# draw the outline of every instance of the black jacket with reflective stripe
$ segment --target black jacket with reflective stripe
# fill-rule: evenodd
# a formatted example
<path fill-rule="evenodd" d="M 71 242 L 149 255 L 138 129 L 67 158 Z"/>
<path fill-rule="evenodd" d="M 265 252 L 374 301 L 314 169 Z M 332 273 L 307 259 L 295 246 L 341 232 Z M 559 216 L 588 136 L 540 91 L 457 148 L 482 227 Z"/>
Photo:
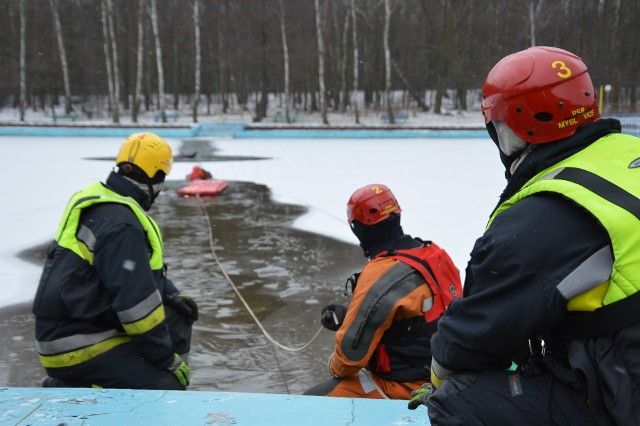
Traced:
<path fill-rule="evenodd" d="M 142 303 L 155 291 L 160 291 L 161 296 L 178 293 L 172 283 L 166 279 L 162 270 L 152 271 L 149 264 L 149 247 L 145 233 L 138 219 L 128 206 L 117 203 L 101 203 L 89 207 L 83 211 L 80 222 L 95 237 L 93 266 L 72 252 L 53 243 L 50 247 L 33 308 L 36 319 L 36 341 L 46 343 L 77 335 L 97 335 L 110 330 L 126 334 L 116 312 Z M 173 348 L 165 321 L 147 332 L 132 336 L 138 350 L 144 358 L 164 369 L 173 359 Z M 109 188 L 122 195 L 137 199 L 141 197 L 140 190 L 113 172 L 106 181 Z M 127 265 L 130 270 L 125 280 L 122 274 L 122 265 Z"/>
<path fill-rule="evenodd" d="M 497 216 L 492 224 L 474 245 L 466 271 L 463 299 L 454 301 L 440 321 L 438 332 L 432 339 L 432 357 L 442 368 L 450 370 L 468 370 L 507 369 L 513 360 L 518 361 L 529 352 L 528 339 L 541 336 L 547 345 L 544 362 L 562 381 L 576 386 L 586 394 L 589 383 L 601 383 L 597 388 L 589 389 L 589 405 L 605 417 L 601 424 L 611 424 L 605 405 L 631 425 L 636 417 L 639 421 L 640 377 L 640 325 L 632 325 L 611 334 L 594 338 L 569 340 L 555 332 L 567 314 L 567 298 L 561 293 L 562 284 L 584 265 L 596 258 L 610 245 L 608 234 L 586 210 L 559 194 L 539 193 L 525 198 Z M 537 146 L 524 160 L 509 181 L 498 205 L 518 191 L 520 187 L 539 172 L 577 152 L 607 134 L 621 131 L 618 120 L 603 119 L 580 127 L 574 136 L 560 142 Z M 612 268 L 605 261 L 601 268 Z M 574 369 L 582 372 L 576 376 Z"/>

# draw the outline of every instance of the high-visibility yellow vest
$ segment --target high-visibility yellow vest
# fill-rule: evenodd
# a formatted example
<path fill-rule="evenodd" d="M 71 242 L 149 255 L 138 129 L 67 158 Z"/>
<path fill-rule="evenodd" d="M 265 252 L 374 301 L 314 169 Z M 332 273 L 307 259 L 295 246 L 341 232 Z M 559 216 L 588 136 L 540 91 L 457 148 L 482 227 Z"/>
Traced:
<path fill-rule="evenodd" d="M 569 303 L 569 311 L 591 311 L 623 299 L 637 292 L 640 288 L 640 142 L 637 137 L 616 133 L 605 136 L 584 149 L 539 173 L 531 179 L 515 194 L 496 209 L 487 226 L 487 230 L 497 216 L 524 198 L 540 192 L 554 192 L 570 199 L 590 212 L 600 223 L 609 235 L 613 252 L 613 266 L 610 278 L 601 284 L 571 299 Z"/>
<path fill-rule="evenodd" d="M 93 265 L 93 251 L 89 241 L 81 241 L 77 238 L 80 216 L 83 209 L 97 203 L 112 202 L 124 204 L 130 207 L 140 222 L 146 233 L 152 251 L 150 259 L 151 270 L 160 270 L 163 266 L 163 247 L 161 233 L 155 221 L 147 215 L 140 205 L 132 197 L 124 197 L 110 190 L 103 185 L 97 182 L 74 194 L 68 203 L 57 231 L 55 239 L 59 245 L 72 251 Z"/>

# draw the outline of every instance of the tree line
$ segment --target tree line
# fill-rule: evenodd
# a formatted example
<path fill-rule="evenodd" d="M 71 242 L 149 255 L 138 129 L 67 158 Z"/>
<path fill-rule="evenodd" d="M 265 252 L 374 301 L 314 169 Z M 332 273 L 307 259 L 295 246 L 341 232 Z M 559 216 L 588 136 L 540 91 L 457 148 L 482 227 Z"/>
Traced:
<path fill-rule="evenodd" d="M 502 56 L 535 45 L 550 45 L 570 50 L 583 58 L 597 87 L 607 87 L 607 104 L 623 111 L 636 111 L 640 76 L 640 3 L 636 0 L 0 0 L 4 12 L 0 17 L 0 106 L 19 109 L 22 121 L 29 110 L 64 108 L 65 113 L 82 111 L 88 115 L 103 108 L 116 124 L 125 110 L 135 123 L 141 111 L 157 111 L 165 122 L 168 110 L 191 111 L 194 123 L 201 114 L 224 113 L 250 108 L 255 122 L 265 119 L 270 101 L 284 110 L 287 120 L 294 112 L 320 112 L 326 124 L 328 111 L 351 113 L 357 123 L 362 110 L 384 110 L 392 123 L 395 110 L 416 110 L 442 112 L 444 98 L 463 111 L 470 101 L 479 101 L 479 90 L 488 71 Z"/>

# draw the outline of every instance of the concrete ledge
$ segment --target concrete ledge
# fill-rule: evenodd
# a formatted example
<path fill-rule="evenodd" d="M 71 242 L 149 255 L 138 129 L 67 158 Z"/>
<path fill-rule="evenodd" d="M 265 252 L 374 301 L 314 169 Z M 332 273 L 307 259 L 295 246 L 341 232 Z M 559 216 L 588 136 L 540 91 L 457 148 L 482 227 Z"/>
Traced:
<path fill-rule="evenodd" d="M 352 425 L 357 426 L 386 425 L 429 425 L 426 407 L 419 407 L 414 411 L 408 410 L 406 401 L 319 397 L 312 396 L 269 394 L 196 391 L 161 391 L 104 389 L 0 388 L 0 424 L 101 426 L 124 425 L 175 425 L 298 426 Z"/>

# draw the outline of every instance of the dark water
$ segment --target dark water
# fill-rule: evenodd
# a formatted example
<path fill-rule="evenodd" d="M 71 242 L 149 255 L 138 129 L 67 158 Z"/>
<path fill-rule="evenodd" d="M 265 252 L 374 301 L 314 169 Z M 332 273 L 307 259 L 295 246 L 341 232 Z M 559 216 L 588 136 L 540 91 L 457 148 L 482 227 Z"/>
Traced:
<path fill-rule="evenodd" d="M 223 274 L 214 257 L 209 242 L 208 216 L 211 223 L 213 248 L 224 269 L 271 337 L 284 346 L 297 348 L 309 342 L 319 329 L 319 313 L 323 305 L 336 301 L 346 303 L 342 292 L 346 278 L 361 268 L 365 260 L 358 247 L 318 235 L 293 229 L 288 225 L 306 211 L 303 207 L 272 202 L 268 187 L 248 182 L 229 182 L 229 187 L 219 196 L 199 199 L 178 197 L 176 190 L 187 182 L 170 181 L 150 212 L 163 230 L 169 276 L 179 289 L 195 298 L 200 308 L 200 320 L 195 324 L 190 359 L 193 377 L 190 389 L 298 394 L 328 377 L 326 363 L 333 348 L 334 334 L 325 330 L 304 350 L 293 352 L 282 349 L 267 340 Z M 0 310 L 0 344 L 5 355 L 0 359 L 0 386 L 40 386 L 44 371 L 38 362 L 33 342 L 33 318 L 28 304 L 9 306 Z M 43 257 L 44 246 L 23 253 L 27 257 L 39 263 Z M 197 160 L 214 148 L 199 141 Z M 194 152 L 194 145 L 183 146 L 183 152 Z M 248 161 L 270 161 L 266 159 L 244 159 Z"/>

